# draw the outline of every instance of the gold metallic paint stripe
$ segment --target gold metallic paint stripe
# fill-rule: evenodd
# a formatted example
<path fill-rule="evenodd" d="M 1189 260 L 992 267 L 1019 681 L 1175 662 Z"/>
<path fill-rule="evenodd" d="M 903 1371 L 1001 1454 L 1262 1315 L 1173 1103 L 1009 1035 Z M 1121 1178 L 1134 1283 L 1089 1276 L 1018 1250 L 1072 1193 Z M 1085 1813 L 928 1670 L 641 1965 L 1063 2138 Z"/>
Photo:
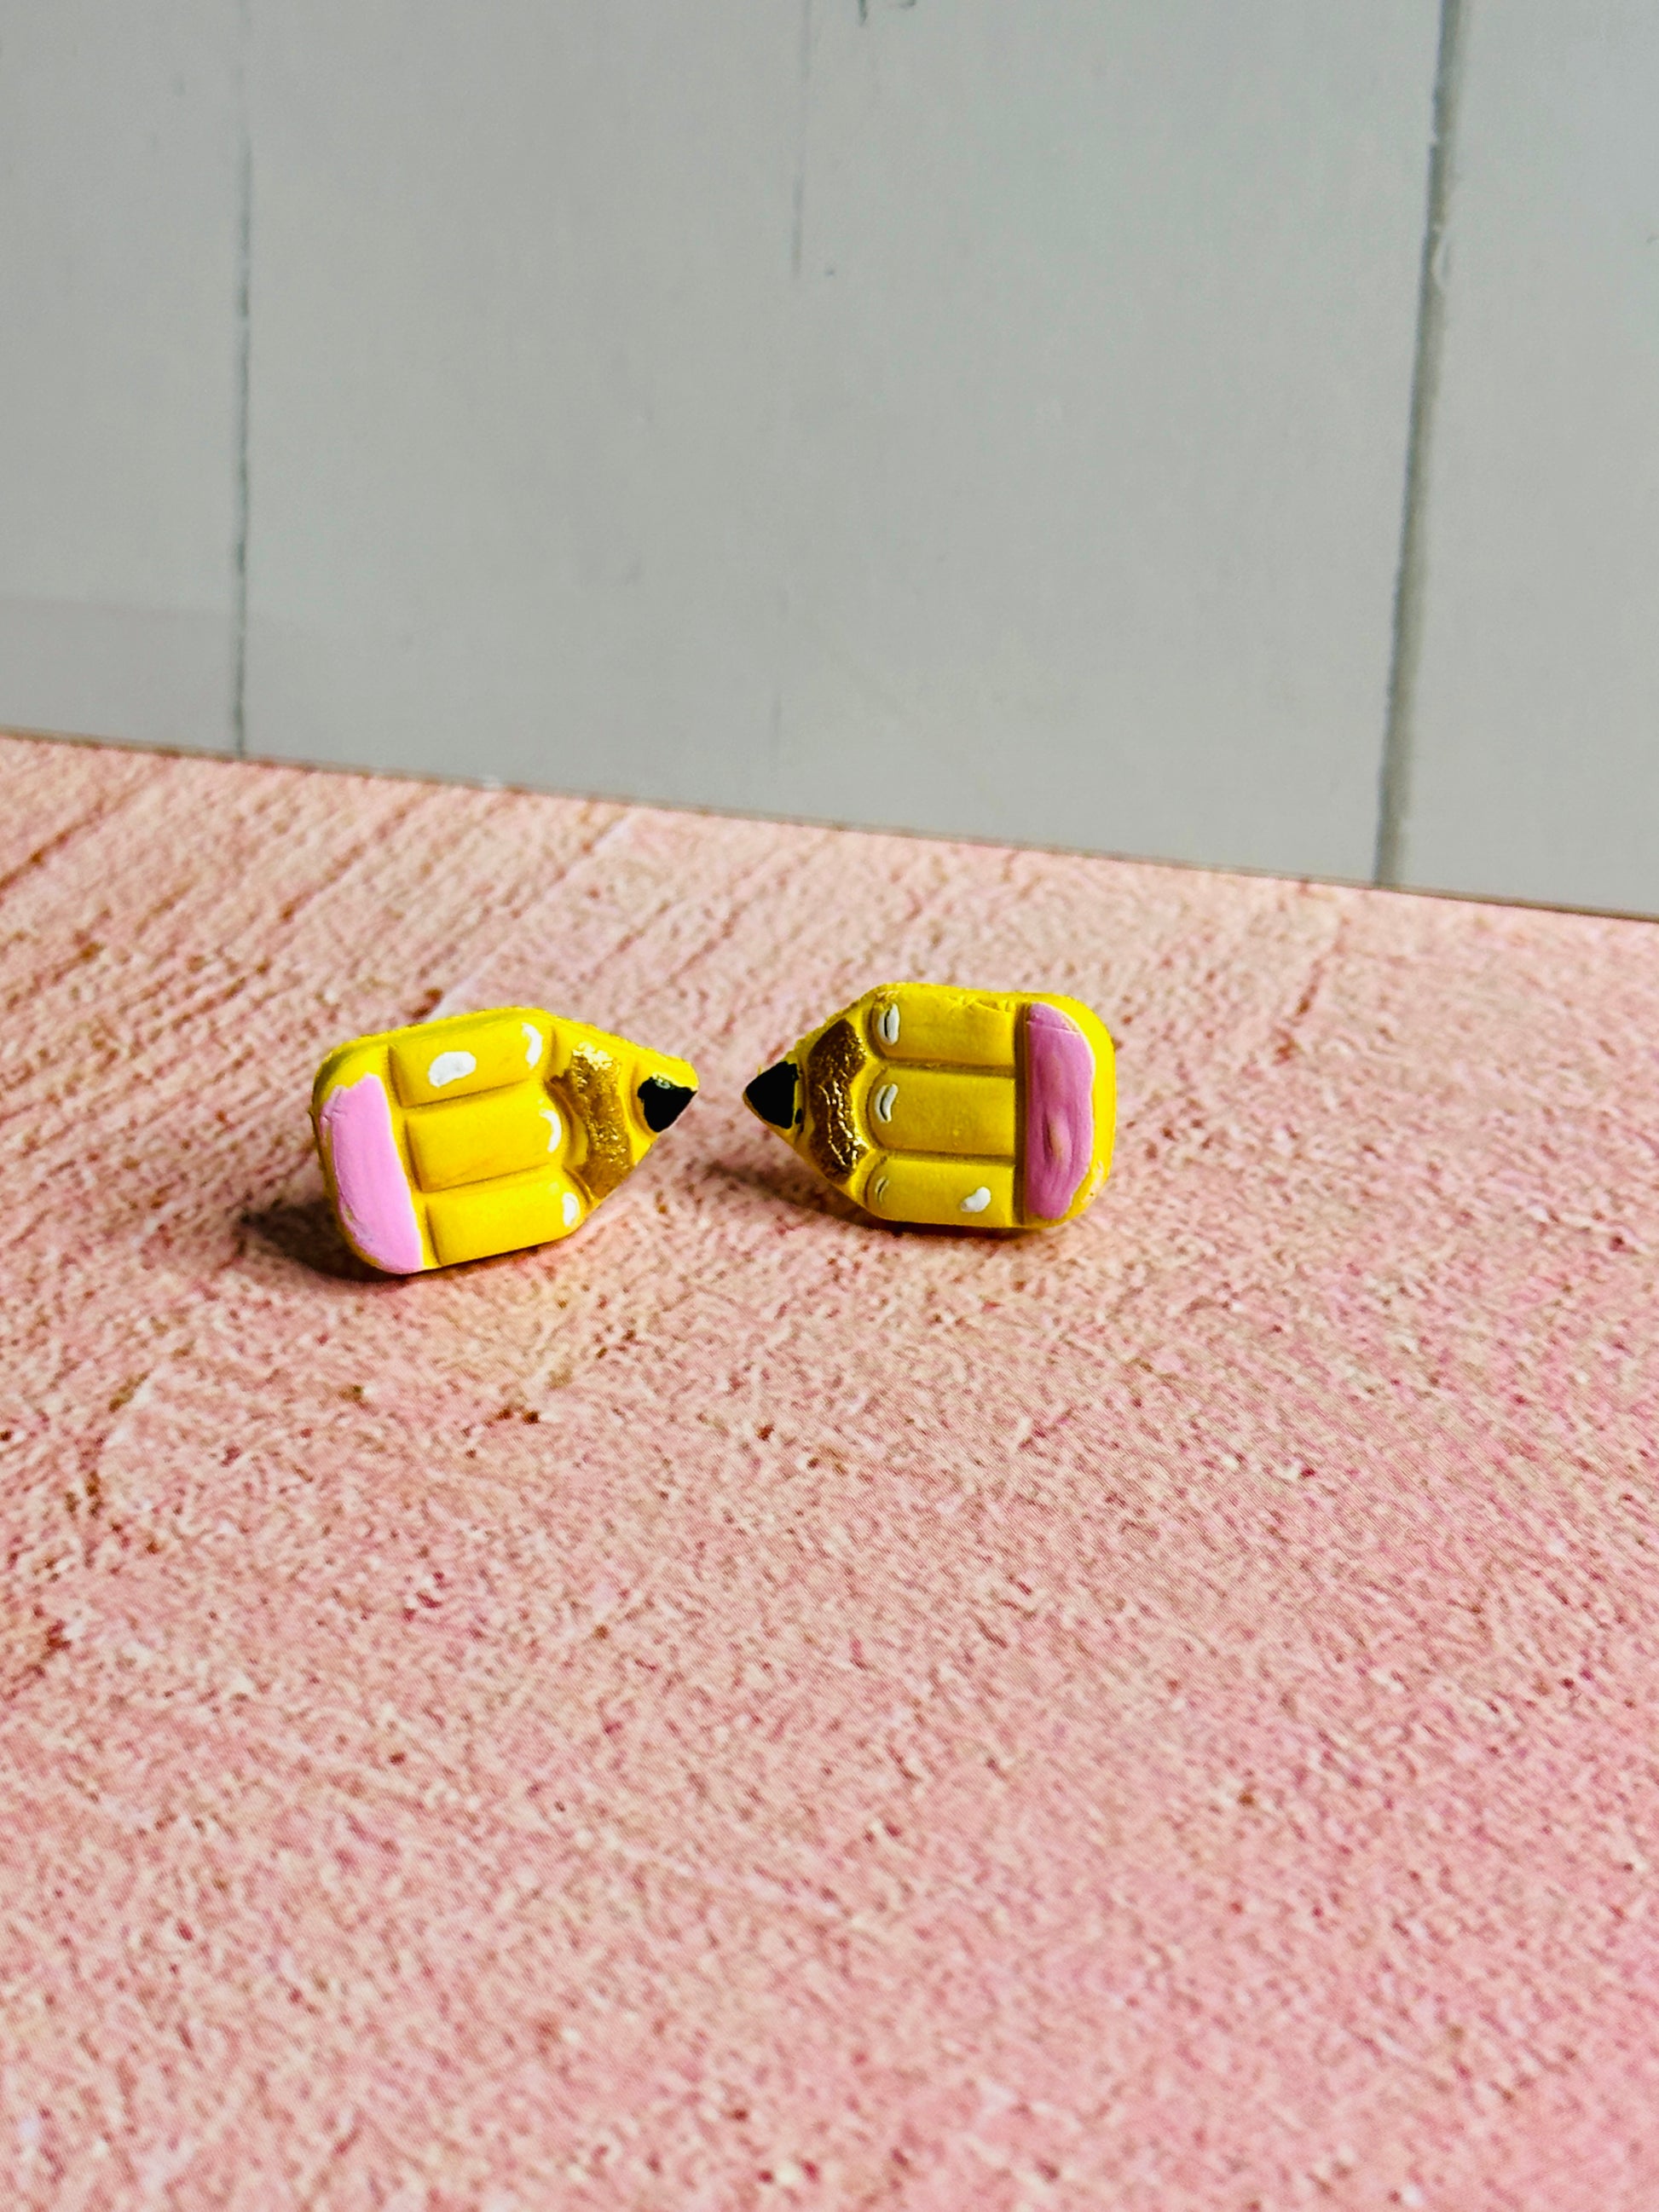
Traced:
<path fill-rule="evenodd" d="M 857 1127 L 853 1110 L 852 1085 L 867 1059 L 866 1050 L 852 1023 L 844 1018 L 835 1023 L 814 1045 L 803 1075 L 809 1119 L 809 1142 L 814 1160 L 823 1173 L 834 1182 L 844 1183 L 870 1148 Z"/>
<path fill-rule="evenodd" d="M 633 1164 L 627 1137 L 627 1103 L 613 1054 L 584 1040 L 573 1047 L 565 1080 L 586 1140 L 586 1152 L 574 1171 L 587 1191 L 591 1204 L 597 1206 L 628 1175 Z"/>

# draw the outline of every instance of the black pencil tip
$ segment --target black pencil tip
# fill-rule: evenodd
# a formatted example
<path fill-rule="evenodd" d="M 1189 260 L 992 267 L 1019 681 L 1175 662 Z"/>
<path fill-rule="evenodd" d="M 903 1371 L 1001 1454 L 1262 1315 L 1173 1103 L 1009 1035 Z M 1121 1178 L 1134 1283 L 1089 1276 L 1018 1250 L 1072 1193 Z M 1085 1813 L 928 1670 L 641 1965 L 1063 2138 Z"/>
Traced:
<path fill-rule="evenodd" d="M 645 1123 L 653 1133 L 661 1133 L 676 1121 L 696 1093 L 693 1089 L 653 1075 L 641 1083 L 637 1094 Z"/>
<path fill-rule="evenodd" d="M 760 1118 L 776 1129 L 788 1131 L 797 1120 L 798 1072 L 794 1064 L 786 1058 L 772 1065 L 754 1078 L 744 1092 L 745 1102 Z"/>

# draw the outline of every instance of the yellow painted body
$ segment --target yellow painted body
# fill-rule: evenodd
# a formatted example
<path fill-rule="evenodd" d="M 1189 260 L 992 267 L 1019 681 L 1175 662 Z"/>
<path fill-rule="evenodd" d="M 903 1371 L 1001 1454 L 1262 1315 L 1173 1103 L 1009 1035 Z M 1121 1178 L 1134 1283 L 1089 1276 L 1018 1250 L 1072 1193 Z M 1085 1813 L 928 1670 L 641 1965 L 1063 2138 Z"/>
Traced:
<path fill-rule="evenodd" d="M 389 1272 L 408 1273 L 489 1256 L 568 1236 L 638 1163 L 697 1086 L 690 1064 L 538 1008 L 517 1007 L 453 1017 L 358 1039 L 330 1053 L 316 1076 L 311 1110 L 328 1190 L 345 1236 L 362 1258 Z M 647 1119 L 647 1096 L 658 1119 Z"/>
<path fill-rule="evenodd" d="M 887 1221 L 1006 1231 L 1051 1225 L 1074 1218 L 1091 1202 L 1109 1172 L 1115 1105 L 1113 1041 L 1097 1016 L 1075 1000 L 1048 994 L 984 994 L 938 985 L 908 983 L 878 987 L 805 1036 L 751 1086 L 748 1103 L 810 1165 L 866 1210 Z M 1030 1013 L 1038 1005 L 1055 1009 L 1081 1034 L 1092 1065 L 1087 1085 L 1088 1152 L 1069 1205 L 1052 1217 L 1034 1210 L 1029 1172 L 1034 1106 Z M 756 1101 L 766 1085 L 784 1075 L 766 1096 L 787 1100 L 793 1068 L 795 1121 L 787 1127 Z"/>

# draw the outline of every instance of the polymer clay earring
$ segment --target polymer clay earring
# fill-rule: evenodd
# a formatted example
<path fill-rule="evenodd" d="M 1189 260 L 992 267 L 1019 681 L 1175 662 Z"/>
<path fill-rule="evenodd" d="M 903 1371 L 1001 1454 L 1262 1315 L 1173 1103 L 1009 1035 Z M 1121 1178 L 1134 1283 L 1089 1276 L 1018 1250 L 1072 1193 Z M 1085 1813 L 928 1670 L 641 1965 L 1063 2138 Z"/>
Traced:
<path fill-rule="evenodd" d="M 534 1007 L 514 1007 L 447 1018 L 358 1039 L 329 1054 L 315 1079 L 311 1111 L 325 1179 L 343 1231 L 359 1256 L 383 1272 L 405 1274 L 502 1253 L 568 1236 L 625 1177 L 696 1095 L 696 1076 L 690 1064 Z"/>
<path fill-rule="evenodd" d="M 1097 1017 L 1075 1000 L 1044 994 L 983 994 L 925 983 L 880 986 L 806 1036 L 748 1085 L 745 1103 L 830 1182 L 870 1213 L 889 1222 L 1008 1231 L 1054 1224 L 1080 1214 L 1107 1179 L 1115 1120 L 1112 1039 Z"/>

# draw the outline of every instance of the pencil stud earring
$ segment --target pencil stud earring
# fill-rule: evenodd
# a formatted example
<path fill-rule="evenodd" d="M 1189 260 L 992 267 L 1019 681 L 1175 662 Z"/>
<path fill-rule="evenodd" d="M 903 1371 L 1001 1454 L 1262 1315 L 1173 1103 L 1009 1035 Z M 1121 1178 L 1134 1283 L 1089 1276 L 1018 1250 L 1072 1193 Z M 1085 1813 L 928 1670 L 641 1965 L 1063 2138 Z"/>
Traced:
<path fill-rule="evenodd" d="M 538 1008 L 512 1007 L 437 1020 L 358 1039 L 328 1054 L 315 1079 L 311 1113 L 329 1194 L 347 1240 L 362 1260 L 387 1273 L 408 1273 L 493 1255 L 570 1235 L 631 1170 L 696 1096 L 696 1075 L 690 1064 Z"/>
<path fill-rule="evenodd" d="M 1106 1181 L 1115 1122 L 1113 1042 L 1097 1016 L 1075 1000 L 1050 994 L 983 994 L 914 982 L 877 988 L 805 1037 L 753 1079 L 744 1094 L 750 1109 L 826 1179 L 868 1212 L 886 1221 L 1004 1231 L 1051 1225 L 1080 1215 Z"/>

